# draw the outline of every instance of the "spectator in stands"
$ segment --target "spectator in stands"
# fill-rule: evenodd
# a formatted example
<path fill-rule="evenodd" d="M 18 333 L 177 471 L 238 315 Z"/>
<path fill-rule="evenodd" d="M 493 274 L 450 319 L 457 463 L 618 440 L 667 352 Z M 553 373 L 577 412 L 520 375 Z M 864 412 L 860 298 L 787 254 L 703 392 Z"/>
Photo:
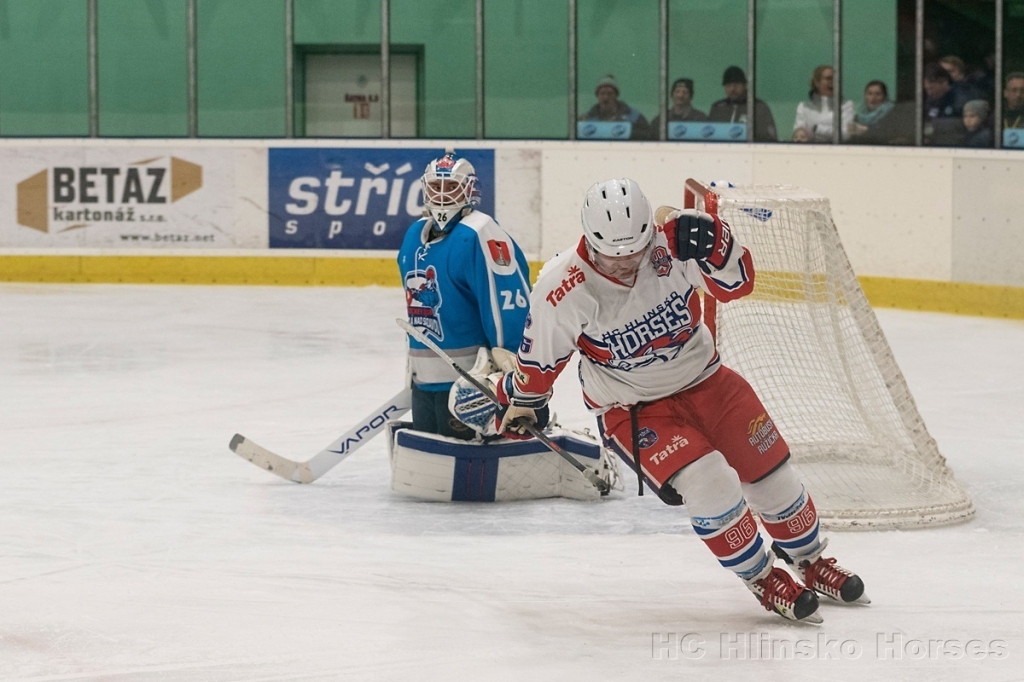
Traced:
<path fill-rule="evenodd" d="M 625 121 L 631 124 L 631 130 L 630 139 L 637 140 L 652 139 L 649 122 L 640 112 L 619 99 L 620 92 L 614 75 L 608 74 L 598 81 L 595 91 L 597 102 L 581 119 L 588 121 Z"/>
<path fill-rule="evenodd" d="M 714 122 L 730 122 L 747 123 L 747 80 L 742 68 L 730 65 L 723 74 L 723 88 L 727 98 L 715 102 L 709 111 L 708 120 Z M 754 140 L 759 142 L 768 141 L 777 141 L 778 137 L 775 122 L 769 107 L 762 100 L 754 98 Z"/>
<path fill-rule="evenodd" d="M 962 109 L 964 104 L 969 101 L 979 99 L 987 99 L 988 95 L 977 88 L 967 77 L 967 68 L 962 59 L 954 55 L 942 57 L 938 64 L 950 75 L 951 85 L 957 105 Z"/>
<path fill-rule="evenodd" d="M 924 141 L 926 145 L 947 146 L 955 146 L 960 144 L 964 136 L 962 117 L 962 104 L 958 105 L 949 73 L 937 63 L 931 63 L 924 66 L 924 88 L 926 97 L 924 105 Z"/>
<path fill-rule="evenodd" d="M 985 56 L 981 65 L 973 71 L 967 74 L 967 79 L 977 91 L 979 91 L 990 104 L 994 103 L 994 95 L 996 91 L 995 76 L 995 67 L 996 59 L 994 50 L 989 50 Z"/>
<path fill-rule="evenodd" d="M 691 78 L 679 78 L 673 83 L 670 93 L 672 104 L 666 112 L 666 120 L 670 122 L 675 121 L 705 121 L 709 117 L 703 112 L 693 108 L 691 104 L 694 93 L 694 84 Z M 661 119 L 659 114 L 651 123 L 652 134 L 658 137 L 661 127 Z"/>
<path fill-rule="evenodd" d="M 811 78 L 808 99 L 798 104 L 793 129 L 804 128 L 808 130 L 812 142 L 826 143 L 832 141 L 833 135 L 834 69 L 828 65 L 820 65 L 815 69 Z M 854 118 L 854 105 L 851 99 L 842 103 L 841 113 L 842 139 L 846 140 L 848 127 Z"/>
<path fill-rule="evenodd" d="M 963 111 L 963 125 L 966 131 L 962 146 L 977 148 L 993 148 L 994 137 L 990 117 L 990 107 L 987 101 L 982 99 L 977 99 L 965 103 Z"/>
<path fill-rule="evenodd" d="M 1004 97 L 1005 103 L 1003 114 L 1003 129 L 1017 129 L 1024 128 L 1024 72 L 1010 72 L 1005 79 Z"/>
<path fill-rule="evenodd" d="M 853 119 L 848 128 L 848 136 L 852 142 L 878 126 L 882 119 L 894 109 L 894 103 L 889 99 L 887 86 L 881 80 L 872 80 L 866 86 L 864 92 L 864 100 L 857 108 Z"/>
<path fill-rule="evenodd" d="M 812 142 L 812 137 L 810 131 L 804 127 L 797 127 L 794 131 L 790 141 L 801 143 Z"/>

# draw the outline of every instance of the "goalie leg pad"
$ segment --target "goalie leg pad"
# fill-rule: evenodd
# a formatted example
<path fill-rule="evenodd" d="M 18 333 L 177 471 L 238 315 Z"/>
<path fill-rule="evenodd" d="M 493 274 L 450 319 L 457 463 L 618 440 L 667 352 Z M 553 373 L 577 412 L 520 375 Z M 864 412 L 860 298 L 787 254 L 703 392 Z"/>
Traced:
<path fill-rule="evenodd" d="M 579 471 L 538 441 L 503 441 L 487 444 L 467 442 L 413 430 L 397 424 L 389 444 L 392 475 L 392 490 L 419 499 L 438 501 L 500 501 L 557 497 L 587 500 L 600 498 L 599 492 Z M 596 441 L 583 434 L 557 429 L 548 433 L 552 440 L 586 466 L 606 476 L 607 455 Z"/>

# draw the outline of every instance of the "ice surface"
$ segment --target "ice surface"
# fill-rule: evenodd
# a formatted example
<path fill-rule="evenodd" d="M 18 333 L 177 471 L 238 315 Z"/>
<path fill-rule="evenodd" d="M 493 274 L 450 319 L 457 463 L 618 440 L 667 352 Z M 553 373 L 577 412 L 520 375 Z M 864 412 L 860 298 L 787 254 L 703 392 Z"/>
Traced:
<path fill-rule="evenodd" d="M 830 550 L 863 576 L 874 603 L 866 609 L 823 604 L 824 627 L 790 625 L 764 611 L 691 533 L 684 514 L 648 495 L 638 499 L 628 476 L 625 491 L 601 502 L 539 501 L 497 505 L 418 503 L 390 493 L 384 441 L 372 442 L 311 486 L 288 483 L 243 461 L 226 448 L 236 430 L 289 458 L 307 459 L 398 389 L 404 377 L 404 338 L 392 320 L 404 313 L 398 289 L 0 285 L 0 680 L 6 681 L 551 680 L 1006 680 L 1024 680 L 1024 598 L 1019 567 L 1024 561 L 1024 323 L 882 310 L 878 314 L 931 432 L 979 508 L 975 521 L 935 530 L 874 533 L 834 533 Z M 555 408 L 565 425 L 592 426 L 569 370 L 558 384 Z"/>

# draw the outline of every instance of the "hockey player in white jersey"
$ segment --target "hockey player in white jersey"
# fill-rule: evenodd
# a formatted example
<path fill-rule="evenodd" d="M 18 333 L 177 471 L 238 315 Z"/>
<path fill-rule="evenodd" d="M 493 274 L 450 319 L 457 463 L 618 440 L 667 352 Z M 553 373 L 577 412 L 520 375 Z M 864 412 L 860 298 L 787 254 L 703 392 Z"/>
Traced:
<path fill-rule="evenodd" d="M 736 573 L 766 608 L 792 620 L 819 623 L 817 593 L 841 602 L 868 602 L 861 579 L 822 554 L 827 542 L 821 535 L 814 504 L 789 461 L 788 446 L 748 382 L 721 363 L 712 334 L 702 322 L 698 288 L 725 302 L 751 293 L 755 275 L 751 253 L 734 239 L 728 225 L 715 216 L 694 210 L 671 210 L 657 226 L 650 204 L 634 180 L 616 179 L 594 184 L 587 192 L 582 210 L 583 236 L 575 248 L 555 256 L 542 271 L 531 298 L 531 308 L 515 369 L 500 380 L 497 393 L 502 405 L 496 417 L 499 430 L 509 436 L 526 437 L 514 420 L 532 420 L 550 399 L 553 383 L 577 349 L 580 353 L 580 379 L 586 404 L 596 416 L 604 442 L 636 471 L 641 495 L 644 481 L 669 505 L 686 505 L 694 530 L 724 567 Z M 756 513 L 775 544 L 766 548 L 752 511 Z M 775 563 L 776 555 L 792 565 L 803 585 Z"/>

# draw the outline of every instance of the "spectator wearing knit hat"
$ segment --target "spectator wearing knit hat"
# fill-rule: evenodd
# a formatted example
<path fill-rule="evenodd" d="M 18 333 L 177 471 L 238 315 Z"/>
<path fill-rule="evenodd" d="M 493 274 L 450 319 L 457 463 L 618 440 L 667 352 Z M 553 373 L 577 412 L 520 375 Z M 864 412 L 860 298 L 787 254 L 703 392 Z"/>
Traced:
<path fill-rule="evenodd" d="M 963 145 L 967 147 L 982 148 L 993 148 L 994 138 L 990 117 L 990 106 L 986 100 L 977 99 L 966 102 L 963 109 L 963 124 L 966 131 Z"/>
<path fill-rule="evenodd" d="M 599 80 L 595 88 L 596 104 L 579 120 L 586 121 L 625 121 L 632 124 L 630 139 L 635 140 L 642 140 L 653 139 L 649 122 L 640 112 L 619 99 L 620 91 L 614 76 L 609 74 Z"/>
<path fill-rule="evenodd" d="M 747 123 L 747 80 L 742 68 L 730 65 L 723 74 L 723 88 L 727 97 L 714 103 L 709 111 L 708 120 L 714 122 L 730 122 Z M 758 142 L 777 141 L 778 137 L 775 122 L 769 107 L 762 100 L 754 98 L 754 140 Z"/>

